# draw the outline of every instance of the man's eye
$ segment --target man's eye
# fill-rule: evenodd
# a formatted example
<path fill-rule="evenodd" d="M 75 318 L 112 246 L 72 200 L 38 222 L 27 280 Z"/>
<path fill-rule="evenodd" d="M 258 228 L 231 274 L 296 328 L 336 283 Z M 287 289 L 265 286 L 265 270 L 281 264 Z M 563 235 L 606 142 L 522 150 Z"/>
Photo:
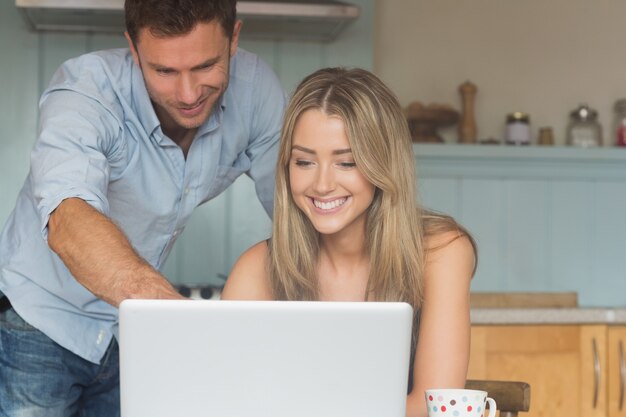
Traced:
<path fill-rule="evenodd" d="M 157 69 L 156 72 L 161 75 L 168 75 L 173 73 L 173 71 L 169 69 Z"/>

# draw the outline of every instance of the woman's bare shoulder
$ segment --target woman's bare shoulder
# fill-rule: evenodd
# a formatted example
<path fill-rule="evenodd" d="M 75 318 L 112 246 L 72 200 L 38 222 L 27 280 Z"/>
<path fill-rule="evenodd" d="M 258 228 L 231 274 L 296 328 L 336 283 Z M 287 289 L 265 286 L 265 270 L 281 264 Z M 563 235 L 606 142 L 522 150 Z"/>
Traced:
<path fill-rule="evenodd" d="M 443 247 L 455 241 L 460 240 L 464 241 L 468 244 L 470 244 L 469 237 L 465 233 L 460 230 L 443 230 L 435 233 L 429 234 L 425 238 L 425 245 L 427 250 L 435 250 Z"/>
<path fill-rule="evenodd" d="M 470 237 L 460 231 L 452 230 L 450 231 L 445 231 L 430 235 L 425 239 L 426 253 L 426 269 L 437 270 L 441 267 L 446 268 L 454 268 L 469 273 L 470 278 L 473 273 L 476 257 L 475 249 Z"/>
<path fill-rule="evenodd" d="M 228 278 L 223 290 L 221 298 L 235 300 L 268 300 L 272 299 L 268 270 L 268 259 L 269 251 L 267 241 L 262 241 L 251 247 L 242 254 L 235 264 Z"/>

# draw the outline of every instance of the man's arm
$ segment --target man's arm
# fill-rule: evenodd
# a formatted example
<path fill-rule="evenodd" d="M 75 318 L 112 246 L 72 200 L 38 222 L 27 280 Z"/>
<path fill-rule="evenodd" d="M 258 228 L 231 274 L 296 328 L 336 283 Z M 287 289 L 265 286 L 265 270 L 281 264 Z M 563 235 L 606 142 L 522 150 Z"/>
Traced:
<path fill-rule="evenodd" d="M 93 294 L 116 307 L 126 298 L 164 299 L 184 299 L 159 272 L 137 254 L 124 234 L 112 221 L 79 198 L 69 198 L 61 202 L 51 214 L 48 223 L 48 245 L 61 259 L 75 278 Z"/>
<path fill-rule="evenodd" d="M 266 63 L 260 60 L 258 70 L 254 84 L 255 88 L 253 95 L 255 99 L 253 106 L 253 112 L 252 139 L 246 151 L 252 164 L 247 175 L 255 181 L 256 194 L 269 216 L 272 218 L 276 162 L 283 115 L 287 102 L 285 94 L 276 76 Z"/>

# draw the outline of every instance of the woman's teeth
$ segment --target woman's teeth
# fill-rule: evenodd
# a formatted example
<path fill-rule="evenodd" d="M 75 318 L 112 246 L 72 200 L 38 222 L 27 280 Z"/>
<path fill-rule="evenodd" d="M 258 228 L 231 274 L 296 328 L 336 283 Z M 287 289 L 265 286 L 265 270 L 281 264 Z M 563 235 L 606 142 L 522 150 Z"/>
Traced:
<path fill-rule="evenodd" d="M 316 207 L 325 210 L 330 210 L 342 205 L 346 202 L 347 198 L 346 197 L 335 200 L 326 202 L 322 202 L 314 199 L 313 202 Z"/>

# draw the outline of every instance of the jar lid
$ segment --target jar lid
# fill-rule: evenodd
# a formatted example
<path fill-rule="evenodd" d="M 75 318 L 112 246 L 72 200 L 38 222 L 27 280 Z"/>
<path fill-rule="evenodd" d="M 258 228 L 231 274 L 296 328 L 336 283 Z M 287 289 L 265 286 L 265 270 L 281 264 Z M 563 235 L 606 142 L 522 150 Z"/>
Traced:
<path fill-rule="evenodd" d="M 595 120 L 597 117 L 597 111 L 596 111 L 585 104 L 580 104 L 577 108 L 570 113 L 570 115 L 573 119 L 582 121 L 591 120 Z"/>
<path fill-rule="evenodd" d="M 507 114 L 507 123 L 514 122 L 523 122 L 528 123 L 530 119 L 528 114 L 523 112 L 515 112 Z"/>

